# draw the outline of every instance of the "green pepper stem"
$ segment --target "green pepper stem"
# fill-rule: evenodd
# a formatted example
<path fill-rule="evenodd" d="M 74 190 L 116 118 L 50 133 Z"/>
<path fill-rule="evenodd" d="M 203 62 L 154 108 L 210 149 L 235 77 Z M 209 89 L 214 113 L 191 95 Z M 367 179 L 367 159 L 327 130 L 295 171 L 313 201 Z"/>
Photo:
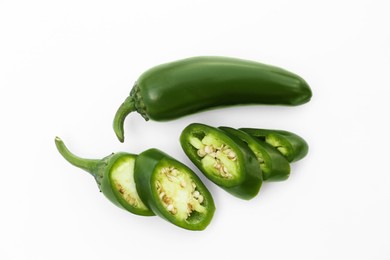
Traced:
<path fill-rule="evenodd" d="M 58 137 L 55 138 L 55 143 L 57 148 L 60 153 L 67 161 L 73 165 L 82 169 L 88 172 L 96 178 L 96 171 L 98 164 L 101 160 L 87 159 L 81 158 L 75 155 L 69 151 L 62 140 Z"/>
<path fill-rule="evenodd" d="M 136 111 L 135 103 L 134 99 L 132 95 L 131 95 L 126 98 L 126 99 L 121 105 L 117 111 L 115 115 L 113 125 L 114 131 L 116 135 L 120 142 L 124 143 L 124 121 L 127 115 L 131 113 L 132 112 Z"/>

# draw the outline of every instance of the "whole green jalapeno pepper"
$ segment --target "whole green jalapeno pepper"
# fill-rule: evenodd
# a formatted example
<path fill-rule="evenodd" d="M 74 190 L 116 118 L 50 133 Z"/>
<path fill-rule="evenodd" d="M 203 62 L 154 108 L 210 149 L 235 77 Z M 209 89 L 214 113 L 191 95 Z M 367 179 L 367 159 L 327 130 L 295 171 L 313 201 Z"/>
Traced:
<path fill-rule="evenodd" d="M 286 131 L 282 130 L 258 129 L 252 128 L 241 128 L 241 130 L 260 140 L 264 141 L 274 147 L 290 162 L 298 161 L 306 156 L 309 148 L 307 142 L 301 137 L 291 132 Z"/>
<path fill-rule="evenodd" d="M 192 230 L 201 230 L 205 229 L 212 219 L 215 209 L 214 201 L 210 193 L 196 174 L 189 168 L 168 155 L 157 149 L 150 149 L 141 153 L 138 157 L 135 164 L 135 176 L 136 187 L 141 198 L 145 203 L 155 214 L 176 225 L 182 228 Z"/>
<path fill-rule="evenodd" d="M 147 216 L 151 216 L 155 215 L 142 201 L 137 193 L 134 178 L 134 167 L 137 155 L 126 153 L 114 153 L 100 160 L 80 158 L 71 153 L 60 138 L 56 136 L 55 143 L 59 152 L 69 163 L 90 173 L 95 179 L 101 192 L 113 203 L 119 207 L 137 215 Z"/>
<path fill-rule="evenodd" d="M 289 177 L 290 173 L 290 167 L 289 163 L 282 154 L 269 144 L 253 137 L 243 131 L 235 129 L 228 127 L 218 127 L 227 133 L 235 136 L 240 139 L 245 143 L 246 143 L 256 156 L 261 168 L 263 176 L 263 181 L 281 181 L 285 180 Z"/>
<path fill-rule="evenodd" d="M 233 195 L 243 199 L 250 199 L 257 195 L 262 184 L 262 175 L 260 166 L 254 153 L 239 139 L 226 133 L 219 129 L 201 124 L 195 123 L 187 126 L 182 132 L 180 137 L 180 141 L 182 148 L 191 161 L 196 165 L 205 176 L 213 182 Z"/>
<path fill-rule="evenodd" d="M 159 121 L 170 120 L 200 111 L 215 107 L 245 104 L 267 104 L 298 105 L 308 102 L 312 95 L 311 89 L 301 77 L 286 70 L 252 61 L 223 57 L 194 57 L 165 64 L 149 69 L 139 77 L 127 98 L 117 111 L 114 119 L 113 128 L 119 140 L 124 142 L 123 123 L 128 114 L 135 111 L 141 114 L 146 120 L 151 119 Z"/>

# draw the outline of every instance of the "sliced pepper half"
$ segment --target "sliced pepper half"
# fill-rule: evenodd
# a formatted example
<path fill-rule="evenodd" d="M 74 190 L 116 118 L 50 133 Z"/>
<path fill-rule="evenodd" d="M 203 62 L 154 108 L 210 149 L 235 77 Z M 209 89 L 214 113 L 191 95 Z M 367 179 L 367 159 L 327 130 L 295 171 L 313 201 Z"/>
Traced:
<path fill-rule="evenodd" d="M 231 135 L 233 135 L 240 139 L 248 145 L 248 146 L 256 156 L 262 171 L 264 181 L 280 181 L 285 180 L 289 177 L 290 173 L 290 167 L 289 163 L 282 154 L 269 144 L 259 140 L 240 130 L 228 127 L 218 127 L 222 130 Z"/>
<path fill-rule="evenodd" d="M 181 134 L 180 140 L 182 148 L 191 161 L 199 168 L 204 175 L 216 184 L 230 193 L 242 199 L 250 199 L 257 195 L 262 184 L 262 176 L 261 169 L 254 153 L 238 138 L 231 136 L 219 129 L 202 124 L 194 123 L 186 127 Z"/>
<path fill-rule="evenodd" d="M 306 156 L 308 152 L 308 145 L 306 141 L 301 137 L 293 133 L 287 131 L 279 130 L 260 129 L 250 128 L 241 128 L 241 130 L 262 141 L 264 141 L 274 147 L 290 162 L 298 161 Z"/>
<path fill-rule="evenodd" d="M 69 163 L 90 173 L 95 179 L 101 192 L 113 203 L 119 207 L 137 215 L 149 216 L 153 216 L 155 215 L 143 202 L 137 192 L 134 180 L 134 166 L 137 155 L 122 152 L 120 153 L 114 153 L 100 160 L 80 158 L 69 151 L 63 142 L 59 137 L 55 137 L 55 143 L 57 148 L 60 153 Z"/>
<path fill-rule="evenodd" d="M 135 179 L 137 191 L 144 202 L 155 214 L 176 225 L 182 228 L 192 230 L 201 230 L 205 229 L 212 219 L 215 209 L 214 201 L 209 191 L 196 174 L 188 167 L 161 151 L 156 149 L 150 149 L 141 153 L 136 160 L 135 169 Z"/>

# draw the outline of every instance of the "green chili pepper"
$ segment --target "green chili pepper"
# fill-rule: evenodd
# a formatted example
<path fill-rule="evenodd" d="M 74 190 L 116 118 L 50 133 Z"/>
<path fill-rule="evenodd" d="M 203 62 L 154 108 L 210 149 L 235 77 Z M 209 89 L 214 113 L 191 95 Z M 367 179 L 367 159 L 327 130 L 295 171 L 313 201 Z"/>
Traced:
<path fill-rule="evenodd" d="M 191 230 L 203 230 L 210 222 L 213 216 L 215 209 L 213 198 L 205 186 L 196 174 L 189 168 L 163 152 L 156 149 L 150 149 L 141 153 L 136 160 L 135 169 L 135 176 L 136 187 L 141 198 L 152 211 L 166 220 L 180 227 Z"/>
<path fill-rule="evenodd" d="M 274 147 L 290 162 L 298 161 L 306 156 L 308 152 L 308 145 L 306 141 L 301 137 L 293 133 L 287 131 L 279 130 L 260 129 L 250 128 L 241 128 L 241 130 L 260 140 L 264 141 Z"/>
<path fill-rule="evenodd" d="M 129 113 L 136 111 L 142 115 L 146 120 L 151 119 L 159 121 L 174 119 L 203 110 L 223 106 L 246 104 L 267 104 L 298 105 L 308 102 L 312 95 L 311 89 L 305 81 L 297 75 L 283 69 L 251 61 L 224 57 L 195 57 L 161 65 L 148 70 L 139 77 L 131 91 L 130 95 L 119 108 L 115 116 L 113 126 L 119 141 L 124 142 L 123 124 L 126 117 Z"/>
<path fill-rule="evenodd" d="M 119 207 L 135 214 L 146 216 L 153 216 L 154 214 L 142 201 L 137 193 L 134 178 L 134 166 L 137 156 L 133 154 L 125 153 L 114 153 L 100 160 L 86 159 L 78 157 L 71 153 L 60 138 L 56 137 L 55 139 L 55 143 L 59 152 L 69 163 L 90 173 L 95 179 L 101 192 L 112 202 Z"/>
<path fill-rule="evenodd" d="M 289 163 L 282 154 L 269 144 L 259 140 L 240 130 L 235 129 L 228 127 L 218 127 L 227 133 L 235 136 L 241 140 L 248 145 L 248 146 L 256 156 L 261 168 L 263 176 L 263 181 L 280 181 L 285 180 L 289 177 L 290 173 L 290 167 Z"/>
<path fill-rule="evenodd" d="M 257 195 L 262 184 L 262 174 L 256 156 L 241 140 L 233 136 L 230 136 L 221 130 L 216 128 L 201 124 L 194 123 L 186 127 L 183 131 L 180 137 L 180 142 L 184 151 L 189 158 L 201 171 L 204 175 L 216 184 L 230 193 L 242 199 L 250 199 Z"/>

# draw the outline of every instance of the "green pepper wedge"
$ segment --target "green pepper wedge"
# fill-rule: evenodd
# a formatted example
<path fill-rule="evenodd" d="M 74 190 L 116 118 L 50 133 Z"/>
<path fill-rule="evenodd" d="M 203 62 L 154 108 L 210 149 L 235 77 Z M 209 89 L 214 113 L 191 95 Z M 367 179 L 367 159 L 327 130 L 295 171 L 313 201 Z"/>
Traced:
<path fill-rule="evenodd" d="M 100 160 L 81 158 L 71 153 L 60 138 L 56 136 L 55 143 L 57 148 L 60 153 L 69 163 L 90 173 L 95 179 L 101 192 L 113 203 L 117 206 L 130 212 L 138 215 L 147 216 L 153 216 L 155 215 L 141 200 L 136 190 L 134 179 L 134 167 L 137 155 L 122 152 L 120 153 L 114 153 Z"/>
<path fill-rule="evenodd" d="M 289 177 L 290 173 L 290 167 L 289 163 L 280 152 L 270 145 L 251 136 L 243 131 L 228 127 L 218 127 L 227 133 L 235 136 L 240 139 L 247 144 L 249 148 L 253 151 L 257 158 L 259 162 L 262 172 L 264 181 L 281 181 L 285 180 Z"/>
<path fill-rule="evenodd" d="M 135 174 L 134 174 L 137 190 L 141 198 L 150 209 L 157 215 L 179 227 L 190 230 L 201 230 L 205 229 L 212 219 L 215 209 L 214 201 L 209 191 L 196 174 L 189 168 L 175 159 L 161 151 L 156 149 L 150 149 L 139 154 L 135 164 Z"/>
<path fill-rule="evenodd" d="M 236 197 L 249 200 L 257 195 L 262 185 L 262 175 L 260 166 L 255 155 L 240 139 L 230 135 L 219 129 L 210 126 L 194 123 L 187 126 L 182 132 L 180 137 L 180 141 L 182 148 L 191 161 L 195 164 L 206 177 L 219 186 Z"/>
<path fill-rule="evenodd" d="M 118 138 L 122 143 L 124 139 L 123 125 L 126 116 L 130 113 L 135 111 L 139 113 L 147 120 L 152 119 L 158 121 L 170 120 L 211 108 L 226 106 L 248 104 L 265 104 L 298 105 L 308 102 L 312 95 L 311 89 L 304 79 L 295 74 L 280 68 L 251 61 L 225 57 L 209 57 L 194 57 L 160 65 L 147 70 L 139 77 L 127 98 L 118 109 L 114 118 L 113 127 Z"/>
<path fill-rule="evenodd" d="M 239 128 L 243 131 L 260 140 L 264 141 L 269 144 L 276 148 L 289 162 L 294 162 L 299 160 L 303 158 L 307 155 L 309 147 L 306 141 L 301 137 L 291 132 L 286 131 L 282 130 L 258 129 L 254 128 Z"/>

